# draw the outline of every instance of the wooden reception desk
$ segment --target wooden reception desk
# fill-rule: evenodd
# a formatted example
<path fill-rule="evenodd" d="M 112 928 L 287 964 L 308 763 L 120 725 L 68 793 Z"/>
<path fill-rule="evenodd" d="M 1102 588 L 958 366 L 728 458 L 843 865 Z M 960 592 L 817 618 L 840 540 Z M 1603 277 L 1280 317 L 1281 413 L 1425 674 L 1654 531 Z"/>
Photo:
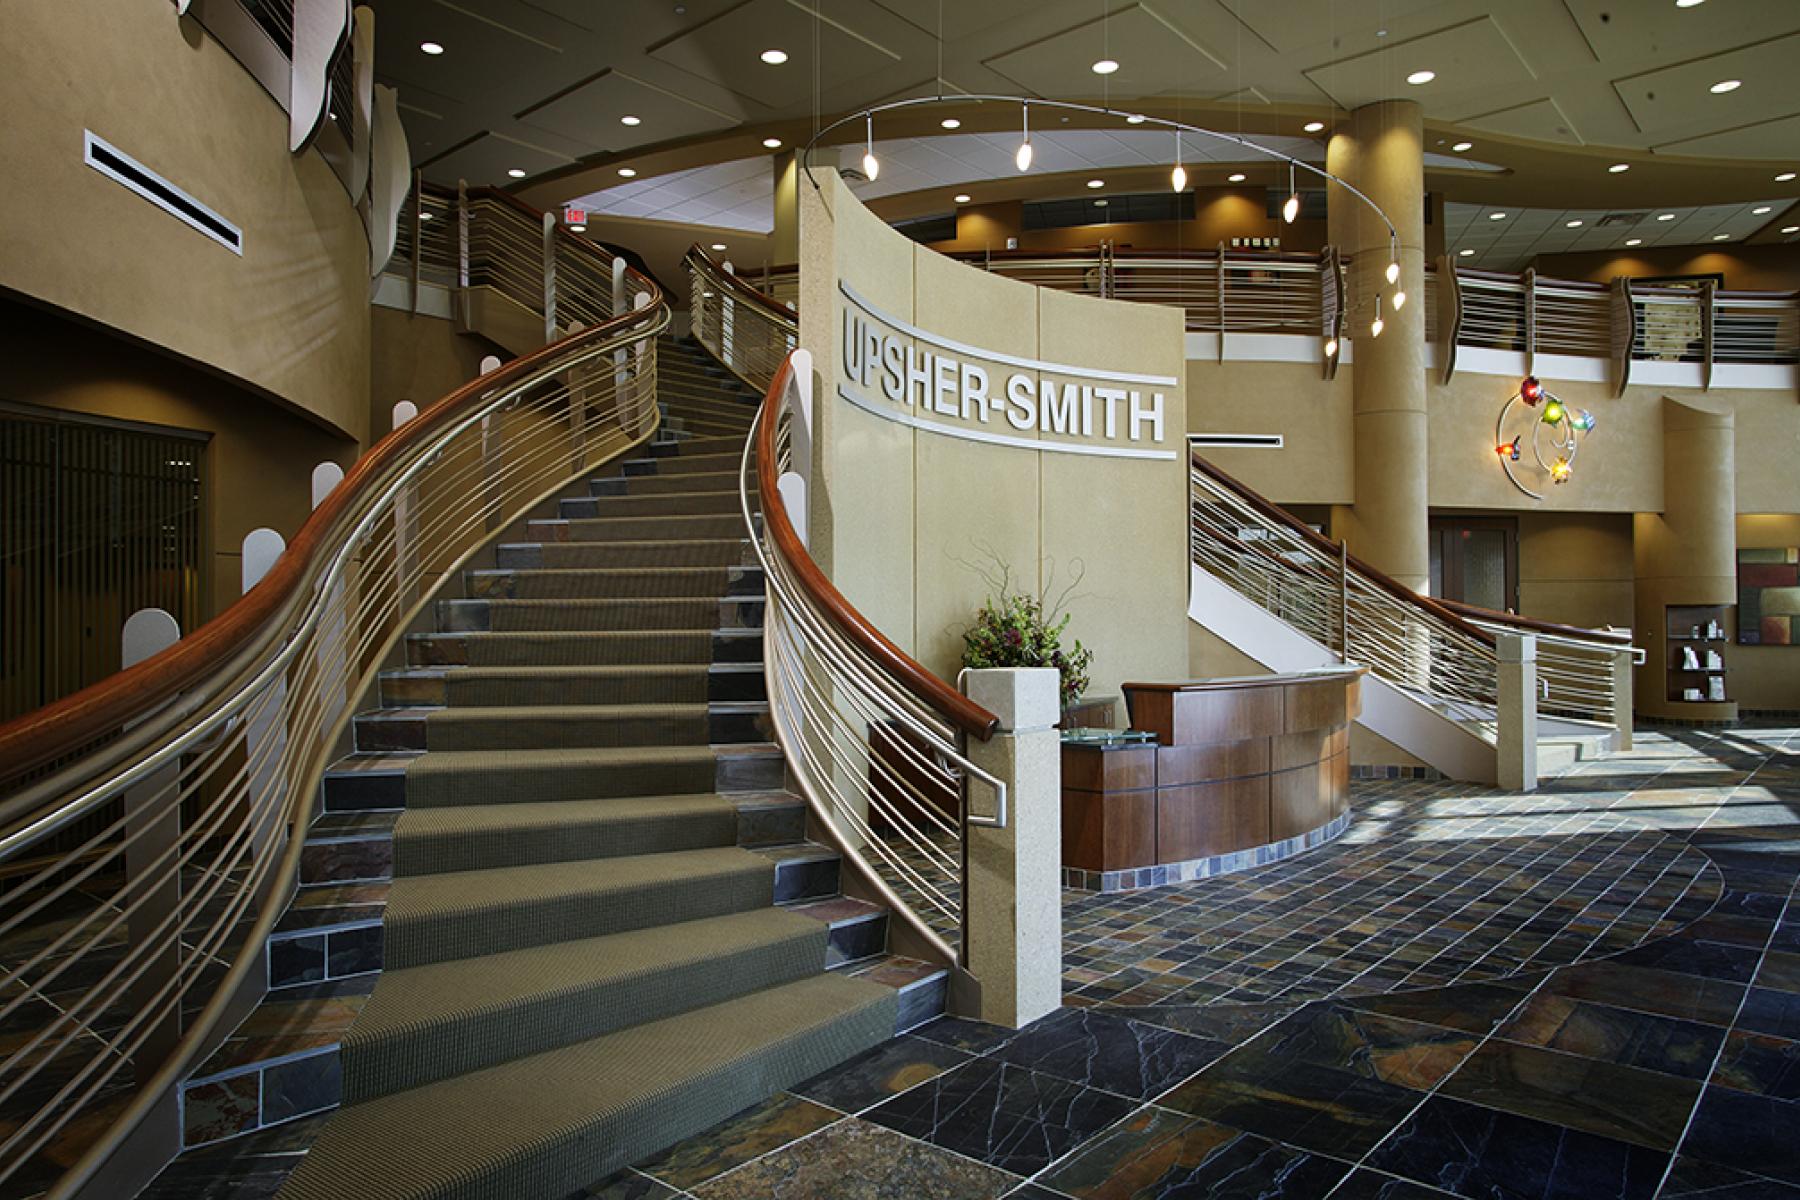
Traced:
<path fill-rule="evenodd" d="M 1068 742 L 1062 747 L 1064 880 L 1074 886 L 1110 891 L 1202 878 L 1277 860 L 1335 837 L 1348 824 L 1348 726 L 1360 710 L 1360 667 L 1291 674 L 1220 679 L 1174 684 L 1124 684 L 1131 729 L 1154 733 L 1156 744 L 1088 745 Z"/>

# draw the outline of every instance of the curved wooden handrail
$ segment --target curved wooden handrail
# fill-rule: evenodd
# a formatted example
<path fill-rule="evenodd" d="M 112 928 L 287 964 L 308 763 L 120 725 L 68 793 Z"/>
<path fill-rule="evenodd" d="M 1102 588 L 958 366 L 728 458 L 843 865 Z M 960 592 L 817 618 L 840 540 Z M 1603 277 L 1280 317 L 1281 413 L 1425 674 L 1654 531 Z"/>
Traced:
<path fill-rule="evenodd" d="M 713 257 L 704 247 L 696 243 L 692 246 L 684 257 L 701 261 L 712 276 L 723 281 L 723 285 L 740 298 L 764 309 L 790 323 L 797 321 L 797 314 L 795 310 L 767 295 L 733 273 L 726 272 L 721 262 Z"/>
<path fill-rule="evenodd" d="M 1623 647 L 1631 645 L 1630 633 L 1595 629 L 1550 622 L 1486 608 L 1461 601 L 1439 598 L 1440 604 L 1471 619 L 1577 640 L 1589 640 Z"/>
<path fill-rule="evenodd" d="M 190 688 L 251 644 L 294 598 L 336 525 L 359 510 L 360 492 L 403 462 L 410 449 L 457 415 L 470 402 L 537 368 L 553 357 L 592 342 L 611 339 L 641 323 L 655 321 L 662 297 L 654 282 L 639 276 L 650 289 L 653 303 L 531 352 L 470 382 L 423 410 L 416 418 L 385 436 L 356 461 L 346 476 L 309 517 L 264 579 L 228 608 L 159 654 L 0 726 L 0 789 L 10 787 L 31 770 L 77 751 Z"/>
<path fill-rule="evenodd" d="M 779 402 L 791 376 L 791 356 L 782 362 L 762 403 L 756 438 L 758 491 L 767 533 L 811 599 L 844 634 L 923 703 L 970 736 L 986 742 L 998 728 L 999 717 L 962 694 L 910 657 L 875 628 L 835 587 L 814 562 L 791 523 L 777 486 L 775 436 Z"/>
<path fill-rule="evenodd" d="M 1197 452 L 1190 456 L 1193 466 L 1235 493 L 1240 499 L 1266 517 L 1288 528 L 1297 536 L 1324 553 L 1335 557 L 1340 554 L 1339 544 L 1321 534 L 1204 459 Z M 1353 555 L 1346 555 L 1347 564 L 1370 582 L 1400 601 L 1417 607 L 1488 647 L 1496 645 L 1492 634 L 1475 626 L 1437 600 L 1414 591 Z"/>

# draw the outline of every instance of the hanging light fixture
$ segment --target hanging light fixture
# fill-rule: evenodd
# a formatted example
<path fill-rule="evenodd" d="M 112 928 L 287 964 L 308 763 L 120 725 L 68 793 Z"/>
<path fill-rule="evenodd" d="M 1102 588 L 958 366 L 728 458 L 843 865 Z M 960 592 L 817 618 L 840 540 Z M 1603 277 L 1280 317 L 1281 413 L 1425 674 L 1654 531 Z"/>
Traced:
<path fill-rule="evenodd" d="M 1295 184 L 1295 167 L 1290 161 L 1289 177 L 1290 193 L 1282 208 L 1282 214 L 1285 223 L 1292 224 L 1298 218 L 1300 207 L 1300 200 Z"/>
<path fill-rule="evenodd" d="M 1394 238 L 1390 236 L 1390 261 L 1386 269 L 1386 279 L 1391 284 L 1398 283 L 1401 269 L 1398 259 L 1399 253 L 1397 242 Z"/>
<path fill-rule="evenodd" d="M 1021 172 L 1029 170 L 1032 160 L 1033 152 L 1029 127 L 1029 104 L 1022 104 L 1023 130 L 1023 139 L 1015 155 L 1016 168 Z"/>
<path fill-rule="evenodd" d="M 1378 292 L 1375 298 L 1375 314 L 1370 326 L 1371 337 L 1379 337 L 1384 328 L 1384 322 L 1381 313 L 1381 298 Z"/>
<path fill-rule="evenodd" d="M 1188 183 L 1188 175 L 1182 163 L 1181 136 L 1179 130 L 1175 130 L 1175 149 L 1174 164 L 1171 174 L 1171 182 L 1173 191 L 1177 193 L 1183 192 L 1186 188 Z"/>
<path fill-rule="evenodd" d="M 868 180 L 873 181 L 878 178 L 879 168 L 879 162 L 873 153 L 872 140 L 872 112 L 867 114 L 866 137 L 866 149 L 862 161 L 863 173 Z"/>

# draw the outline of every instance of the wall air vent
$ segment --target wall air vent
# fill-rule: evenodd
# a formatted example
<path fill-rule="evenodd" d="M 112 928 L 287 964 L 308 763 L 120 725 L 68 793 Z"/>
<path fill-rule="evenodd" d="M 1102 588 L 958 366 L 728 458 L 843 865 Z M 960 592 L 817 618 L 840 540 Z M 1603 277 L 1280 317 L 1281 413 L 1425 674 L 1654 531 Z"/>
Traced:
<path fill-rule="evenodd" d="M 1242 434 L 1218 433 L 1214 434 L 1189 434 L 1187 439 L 1191 448 L 1260 448 L 1279 449 L 1284 447 L 1284 434 Z"/>
<path fill-rule="evenodd" d="M 241 256 L 243 252 L 241 230 L 195 198 L 89 131 L 84 131 L 84 160 L 90 166 L 118 182 L 206 236 Z"/>
<path fill-rule="evenodd" d="M 1648 212 L 1618 212 L 1606 214 L 1597 220 L 1596 225 L 1602 227 L 1628 227 L 1637 225 L 1647 217 Z"/>

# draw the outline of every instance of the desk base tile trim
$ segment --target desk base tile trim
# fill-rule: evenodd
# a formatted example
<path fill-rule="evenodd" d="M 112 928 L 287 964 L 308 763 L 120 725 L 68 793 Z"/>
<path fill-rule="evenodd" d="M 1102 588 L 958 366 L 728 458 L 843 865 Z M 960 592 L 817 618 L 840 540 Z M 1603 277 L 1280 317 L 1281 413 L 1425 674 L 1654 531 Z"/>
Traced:
<path fill-rule="evenodd" d="M 1347 811 L 1324 825 L 1294 837 L 1241 851 L 1166 864 L 1109 871 L 1098 871 L 1066 866 L 1061 869 L 1064 887 L 1099 893 L 1123 892 L 1190 882 L 1234 873 L 1277 862 L 1314 848 L 1340 836 L 1351 822 Z"/>

